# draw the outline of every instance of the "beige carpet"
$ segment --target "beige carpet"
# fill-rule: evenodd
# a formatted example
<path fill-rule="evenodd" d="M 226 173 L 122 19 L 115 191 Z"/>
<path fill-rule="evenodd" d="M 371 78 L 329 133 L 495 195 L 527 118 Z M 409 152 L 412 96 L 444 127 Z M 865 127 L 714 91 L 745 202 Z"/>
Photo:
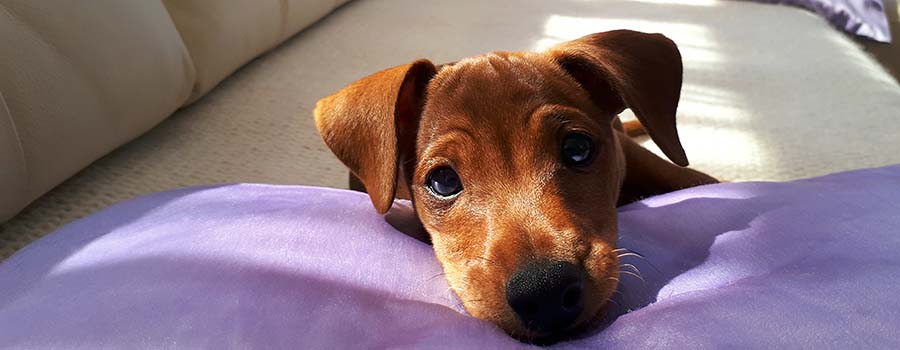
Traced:
<path fill-rule="evenodd" d="M 817 17 L 792 8 L 715 0 L 569 1 L 481 1 L 427 2 L 416 0 L 378 1 L 363 0 L 352 2 L 268 54 L 246 66 L 197 103 L 181 111 L 140 138 L 100 160 L 31 205 L 18 216 L 0 226 L 0 258 L 6 258 L 21 247 L 61 225 L 122 200 L 147 193 L 200 184 L 246 182 L 344 187 L 346 174 L 342 166 L 320 142 L 309 112 L 317 99 L 366 74 L 423 56 L 442 63 L 491 50 L 537 49 L 595 31 L 624 28 L 666 33 L 680 45 L 685 63 L 685 84 L 680 113 L 680 127 L 689 158 L 695 167 L 729 180 L 786 180 L 838 171 L 900 162 L 900 88 L 871 58 Z"/>

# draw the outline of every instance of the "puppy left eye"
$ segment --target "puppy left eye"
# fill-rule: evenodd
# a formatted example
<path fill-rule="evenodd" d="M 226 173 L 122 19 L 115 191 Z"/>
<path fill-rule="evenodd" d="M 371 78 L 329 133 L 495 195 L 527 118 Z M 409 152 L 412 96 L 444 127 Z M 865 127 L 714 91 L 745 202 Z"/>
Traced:
<path fill-rule="evenodd" d="M 594 144 L 590 136 L 583 133 L 575 132 L 567 134 L 563 139 L 561 150 L 561 156 L 564 163 L 570 166 L 575 166 L 586 165 L 592 157 L 594 152 Z"/>
<path fill-rule="evenodd" d="M 451 167 L 439 167 L 428 174 L 426 181 L 426 186 L 429 188 L 431 192 L 441 197 L 450 197 L 462 191 L 462 183 L 457 173 Z"/>

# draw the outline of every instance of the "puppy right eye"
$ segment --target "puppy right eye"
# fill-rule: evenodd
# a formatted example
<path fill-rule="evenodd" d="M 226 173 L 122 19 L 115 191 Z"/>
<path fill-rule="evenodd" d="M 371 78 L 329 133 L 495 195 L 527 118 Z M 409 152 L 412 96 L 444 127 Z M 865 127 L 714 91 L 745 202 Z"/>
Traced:
<path fill-rule="evenodd" d="M 570 166 L 580 166 L 587 165 L 593 157 L 594 149 L 594 143 L 590 136 L 579 132 L 574 132 L 566 135 L 563 140 L 561 150 L 561 156 L 564 163 Z"/>
<path fill-rule="evenodd" d="M 428 175 L 426 181 L 426 186 L 434 195 L 441 197 L 450 197 L 462 191 L 462 184 L 460 179 L 456 172 L 451 167 L 440 167 L 431 171 Z"/>

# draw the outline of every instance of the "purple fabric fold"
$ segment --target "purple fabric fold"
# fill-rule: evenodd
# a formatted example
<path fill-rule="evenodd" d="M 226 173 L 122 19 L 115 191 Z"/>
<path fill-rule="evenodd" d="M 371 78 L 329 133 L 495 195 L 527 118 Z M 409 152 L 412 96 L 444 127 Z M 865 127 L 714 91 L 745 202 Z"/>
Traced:
<path fill-rule="evenodd" d="M 184 189 L 145 196 L 113 206 L 63 228 L 34 243 L 0 265 L 0 349 L 341 349 L 388 348 L 503 349 L 532 347 L 514 341 L 492 325 L 468 316 L 445 282 L 431 248 L 392 229 L 374 211 L 365 194 L 322 188 L 241 184 Z M 735 348 L 900 349 L 900 219 L 900 166 L 844 173 L 787 183 L 734 183 L 699 187 L 647 199 L 620 209 L 620 245 L 643 254 L 623 261 L 638 266 L 644 281 L 623 275 L 617 305 L 610 309 L 606 326 L 552 348 L 613 348 L 708 349 Z"/>

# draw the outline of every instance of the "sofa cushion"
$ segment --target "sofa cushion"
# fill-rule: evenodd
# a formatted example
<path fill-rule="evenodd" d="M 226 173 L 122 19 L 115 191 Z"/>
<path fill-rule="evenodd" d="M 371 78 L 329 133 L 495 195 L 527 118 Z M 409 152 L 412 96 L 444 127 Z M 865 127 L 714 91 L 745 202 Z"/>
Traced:
<path fill-rule="evenodd" d="M 284 22 L 284 30 L 282 34 L 281 40 L 285 40 L 294 34 L 305 28 L 324 16 L 337 7 L 349 1 L 349 0 L 312 1 L 306 0 L 283 0 Z"/>
<path fill-rule="evenodd" d="M 274 47 L 286 39 L 327 14 L 344 1 L 332 0 L 243 0 L 231 1 L 207 0 L 163 0 L 185 42 L 195 65 L 197 76 L 189 103 L 199 98 L 240 67 L 262 53 Z"/>
<path fill-rule="evenodd" d="M 146 131 L 168 116 L 186 100 L 192 86 L 194 72 L 184 46 L 165 8 L 157 1 L 76 1 L 72 2 L 21 0 L 1 0 L 0 5 L 0 38 L 4 53 L 0 55 L 0 90 L 9 113 L 8 120 L 0 121 L 1 168 L 13 168 L 0 171 L 0 221 L 7 219 L 31 201 L 101 156 Z"/>
<path fill-rule="evenodd" d="M 489 323 L 470 318 L 450 291 L 431 247 L 395 231 L 374 211 L 366 194 L 322 188 L 246 184 L 199 187 L 148 195 L 115 206 L 66 227 L 34 243 L 0 265 L 0 349 L 76 349 L 121 348 L 174 349 L 375 349 L 392 348 L 501 349 L 526 348 Z M 735 183 L 705 186 L 653 197 L 619 209 L 619 246 L 642 253 L 645 258 L 623 257 L 621 262 L 635 265 L 643 280 L 622 273 L 620 291 L 608 313 L 609 327 L 554 347 L 609 349 L 898 349 L 900 342 L 894 331 L 900 326 L 900 235 L 896 234 L 900 221 L 900 166 L 845 173 L 789 183 Z"/>

